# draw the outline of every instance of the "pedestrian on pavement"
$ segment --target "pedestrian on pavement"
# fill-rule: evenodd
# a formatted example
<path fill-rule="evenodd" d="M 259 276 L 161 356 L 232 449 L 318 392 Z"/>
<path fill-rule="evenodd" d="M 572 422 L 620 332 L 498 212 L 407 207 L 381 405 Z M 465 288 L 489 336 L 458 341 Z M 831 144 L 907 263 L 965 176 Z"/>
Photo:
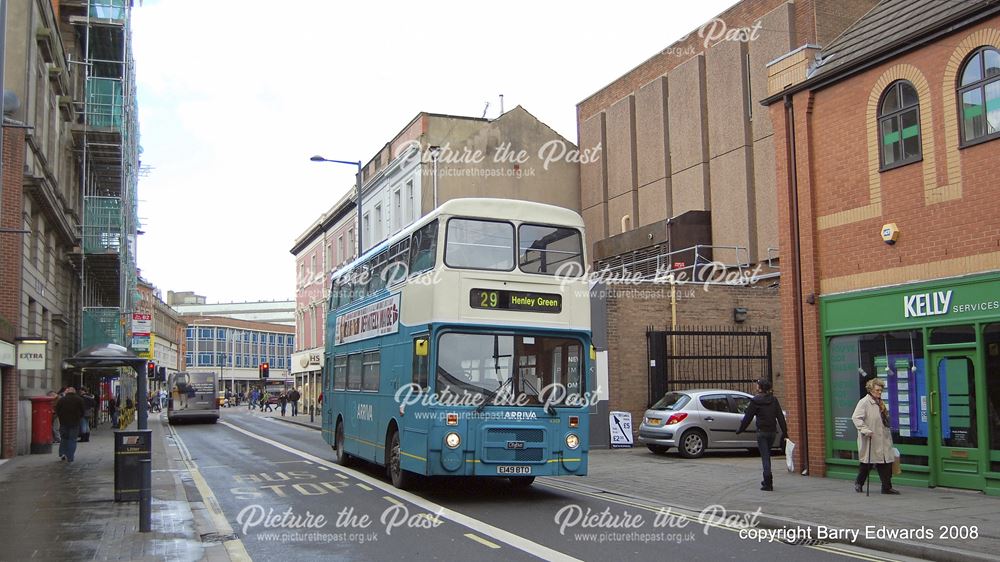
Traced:
<path fill-rule="evenodd" d="M 111 421 L 112 429 L 117 429 L 118 427 L 119 413 L 117 403 L 114 398 L 110 398 L 108 402 L 108 410 Z"/>
<path fill-rule="evenodd" d="M 782 434 L 787 437 L 788 433 L 786 421 L 779 400 L 773 395 L 771 382 L 763 378 L 757 381 L 757 393 L 750 401 L 736 434 L 741 434 L 747 427 L 751 420 L 755 417 L 757 426 L 756 439 L 761 458 L 763 477 L 760 490 L 765 491 L 773 491 L 773 477 L 771 465 L 771 449 L 775 440 L 777 430 L 780 426 Z"/>
<path fill-rule="evenodd" d="M 80 396 L 84 404 L 84 414 L 79 426 L 79 442 L 89 442 L 90 434 L 90 419 L 94 414 L 96 402 L 93 396 L 86 387 L 82 387 L 82 393 Z"/>
<path fill-rule="evenodd" d="M 55 411 L 55 406 L 60 398 L 63 396 L 64 388 L 57 392 L 53 391 L 49 391 L 48 395 L 53 397 L 52 409 L 53 407 L 52 416 L 52 443 L 60 443 L 61 439 L 59 433 L 59 428 L 58 417 Z"/>
<path fill-rule="evenodd" d="M 85 402 L 76 392 L 74 386 L 68 386 L 63 397 L 58 400 L 55 408 L 60 424 L 60 441 L 59 454 L 60 460 L 74 461 L 80 427 L 85 413 Z"/>
<path fill-rule="evenodd" d="M 858 432 L 859 470 L 855 483 L 855 491 L 860 493 L 868 479 L 872 466 L 876 466 L 881 482 L 881 494 L 899 494 L 900 492 L 892 488 L 891 480 L 894 457 L 891 429 L 888 409 L 882 399 L 885 382 L 873 376 L 869 376 L 865 385 L 867 394 L 859 400 L 852 417 Z"/>
<path fill-rule="evenodd" d="M 278 401 L 280 406 L 280 410 L 281 416 L 285 416 L 286 412 L 286 407 L 288 403 L 289 399 L 288 395 L 284 392 L 281 392 L 278 398 Z"/>
<path fill-rule="evenodd" d="M 293 390 L 289 393 L 288 398 L 291 404 L 291 416 L 298 416 L 298 402 L 301 398 L 301 394 L 299 390 L 293 388 Z"/>

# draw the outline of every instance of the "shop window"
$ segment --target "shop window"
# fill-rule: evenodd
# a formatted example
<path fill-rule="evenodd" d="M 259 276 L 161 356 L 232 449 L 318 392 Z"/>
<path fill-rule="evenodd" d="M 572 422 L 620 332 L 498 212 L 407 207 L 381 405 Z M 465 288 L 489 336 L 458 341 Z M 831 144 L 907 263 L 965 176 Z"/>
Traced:
<path fill-rule="evenodd" d="M 928 392 L 925 360 L 920 330 L 834 337 L 829 340 L 829 395 L 831 400 L 832 440 L 850 443 L 850 447 L 845 443 L 834 446 L 834 457 L 843 458 L 848 450 L 856 458 L 856 429 L 851 418 L 858 401 L 865 394 L 864 377 L 871 374 L 877 376 L 887 384 L 883 399 L 888 407 L 894 444 L 927 445 L 929 432 Z M 927 465 L 927 458 L 920 456 L 909 459 L 908 464 Z"/>
<path fill-rule="evenodd" d="M 886 170 L 921 160 L 921 142 L 919 122 L 919 99 L 913 86 L 909 81 L 901 80 L 890 85 L 883 94 L 879 107 L 879 126 L 881 161 L 881 169 Z"/>
<path fill-rule="evenodd" d="M 975 328 L 971 325 L 963 325 L 961 326 L 951 326 L 935 328 L 931 331 L 930 344 L 946 344 L 975 343 L 976 339 Z"/>
<path fill-rule="evenodd" d="M 973 144 L 1000 137 L 1000 51 L 990 47 L 983 47 L 973 52 L 967 60 L 960 73 L 961 78 L 958 90 L 958 97 L 960 101 L 960 119 L 963 145 Z"/>
<path fill-rule="evenodd" d="M 983 335 L 983 347 L 985 351 L 986 377 L 985 375 L 987 397 L 986 404 L 988 409 L 987 418 L 990 447 L 990 470 L 994 472 L 1000 472 L 1000 324 L 990 324 L 985 329 Z"/>

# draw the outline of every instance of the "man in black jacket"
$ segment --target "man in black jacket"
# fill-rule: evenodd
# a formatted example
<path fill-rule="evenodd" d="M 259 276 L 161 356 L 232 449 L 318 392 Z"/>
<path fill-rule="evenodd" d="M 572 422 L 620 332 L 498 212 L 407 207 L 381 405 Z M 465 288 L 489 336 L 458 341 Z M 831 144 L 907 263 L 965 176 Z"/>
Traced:
<path fill-rule="evenodd" d="M 85 407 L 84 401 L 75 391 L 74 387 L 70 386 L 65 389 L 65 394 L 55 403 L 55 411 L 60 423 L 60 443 L 59 452 L 60 460 L 74 461 L 81 421 L 84 417 Z"/>
<path fill-rule="evenodd" d="M 773 491 L 773 476 L 771 470 L 770 450 L 775 438 L 778 426 L 787 438 L 788 432 L 786 421 L 778 399 L 773 396 L 771 382 L 766 379 L 757 380 L 758 393 L 751 401 L 745 412 L 744 417 L 736 433 L 738 435 L 744 431 L 752 419 L 756 416 L 757 432 L 757 442 L 761 457 L 763 472 L 762 491 Z"/>

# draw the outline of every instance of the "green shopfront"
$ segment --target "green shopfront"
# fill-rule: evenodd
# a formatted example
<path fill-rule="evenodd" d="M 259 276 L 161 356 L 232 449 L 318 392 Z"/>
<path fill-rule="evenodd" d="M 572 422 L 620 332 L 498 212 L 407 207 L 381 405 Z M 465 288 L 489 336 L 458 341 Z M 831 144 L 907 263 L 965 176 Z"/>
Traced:
<path fill-rule="evenodd" d="M 883 396 L 889 409 L 894 442 L 900 451 L 903 473 L 893 479 L 895 483 L 924 486 L 939 486 L 981 490 L 991 495 L 1000 495 L 1000 273 L 904 285 L 882 289 L 825 296 L 820 299 L 821 330 L 823 343 L 825 435 L 827 474 L 832 477 L 853 478 L 858 468 L 857 433 L 850 417 L 863 392 L 862 376 L 873 373 L 887 383 Z"/>

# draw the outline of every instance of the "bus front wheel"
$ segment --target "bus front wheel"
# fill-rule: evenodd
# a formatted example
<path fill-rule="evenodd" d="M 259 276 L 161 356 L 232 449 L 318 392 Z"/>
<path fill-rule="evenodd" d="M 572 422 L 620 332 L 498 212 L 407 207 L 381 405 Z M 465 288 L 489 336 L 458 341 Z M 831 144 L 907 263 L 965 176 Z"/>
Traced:
<path fill-rule="evenodd" d="M 343 423 L 338 420 L 335 433 L 335 442 L 334 446 L 336 453 L 336 462 L 342 466 L 350 466 L 352 458 L 344 449 L 344 441 L 345 443 L 344 434 Z"/>
<path fill-rule="evenodd" d="M 513 487 L 518 488 L 526 488 L 531 486 L 535 480 L 535 476 L 516 476 L 514 477 L 509 477 L 510 482 Z"/>
<path fill-rule="evenodd" d="M 401 452 L 399 435 L 398 430 L 394 429 L 388 441 L 387 454 L 387 470 L 392 483 L 396 488 L 403 489 L 409 489 L 414 484 L 414 475 L 401 467 Z"/>

